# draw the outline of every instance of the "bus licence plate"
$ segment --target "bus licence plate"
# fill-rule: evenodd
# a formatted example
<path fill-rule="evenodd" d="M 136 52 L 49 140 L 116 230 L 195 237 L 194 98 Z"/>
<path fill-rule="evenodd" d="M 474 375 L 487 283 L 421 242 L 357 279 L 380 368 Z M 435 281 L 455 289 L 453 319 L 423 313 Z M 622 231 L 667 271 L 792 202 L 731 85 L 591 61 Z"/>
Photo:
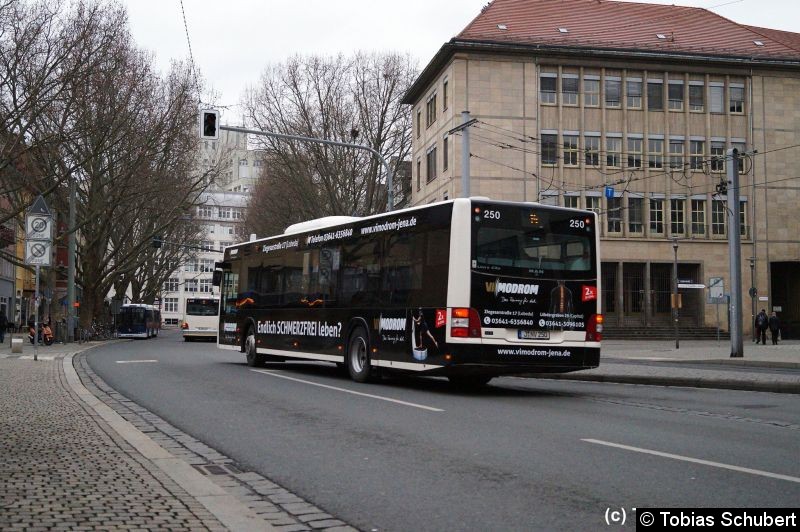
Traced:
<path fill-rule="evenodd" d="M 537 330 L 518 330 L 518 339 L 526 339 L 549 340 L 549 331 Z"/>

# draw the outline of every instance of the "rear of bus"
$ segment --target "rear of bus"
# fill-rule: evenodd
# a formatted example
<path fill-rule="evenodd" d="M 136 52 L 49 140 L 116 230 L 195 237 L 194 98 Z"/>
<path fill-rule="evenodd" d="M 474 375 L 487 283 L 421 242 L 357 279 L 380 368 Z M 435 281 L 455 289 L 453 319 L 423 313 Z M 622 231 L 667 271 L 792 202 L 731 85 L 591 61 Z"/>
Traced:
<path fill-rule="evenodd" d="M 466 201 L 454 212 L 454 222 L 461 215 L 462 227 L 469 227 L 469 245 L 463 245 L 451 261 L 449 298 L 448 342 L 459 354 L 451 370 L 496 375 L 530 372 L 565 372 L 598 367 L 603 318 L 600 313 L 598 238 L 596 217 L 592 212 L 526 203 L 499 202 L 473 199 L 469 204 L 469 221 L 465 220 Z M 469 285 L 469 296 L 464 294 L 464 285 Z"/>
<path fill-rule="evenodd" d="M 219 300 L 214 298 L 191 298 L 186 301 L 184 317 L 181 325 L 184 341 L 192 341 L 198 339 L 216 340 L 219 323 Z"/>

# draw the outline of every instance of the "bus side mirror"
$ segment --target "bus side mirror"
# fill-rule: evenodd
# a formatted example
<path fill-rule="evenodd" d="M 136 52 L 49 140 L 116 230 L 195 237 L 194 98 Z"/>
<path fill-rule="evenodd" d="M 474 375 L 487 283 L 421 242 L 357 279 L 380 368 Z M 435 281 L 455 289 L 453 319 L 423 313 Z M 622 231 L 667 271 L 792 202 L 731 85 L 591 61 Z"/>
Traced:
<path fill-rule="evenodd" d="M 212 275 L 212 285 L 218 287 L 221 285 L 222 279 L 222 274 L 223 272 L 219 270 L 215 270 Z"/>

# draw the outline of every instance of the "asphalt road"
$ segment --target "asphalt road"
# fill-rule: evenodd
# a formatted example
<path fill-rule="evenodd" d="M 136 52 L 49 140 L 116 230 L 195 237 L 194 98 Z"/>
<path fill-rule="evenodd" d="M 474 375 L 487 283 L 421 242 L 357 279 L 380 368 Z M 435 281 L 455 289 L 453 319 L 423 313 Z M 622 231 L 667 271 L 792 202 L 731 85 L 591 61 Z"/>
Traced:
<path fill-rule="evenodd" d="M 90 366 L 116 390 L 241 464 L 275 481 L 337 517 L 365 530 L 475 530 L 590 529 L 605 527 L 606 509 L 642 507 L 796 507 L 800 497 L 800 403 L 794 395 L 748 392 L 505 378 L 495 379 L 484 391 L 473 394 L 455 392 L 443 379 L 397 379 L 362 386 L 338 374 L 333 364 L 277 363 L 257 372 L 246 366 L 243 354 L 215 349 L 215 344 L 182 342 L 178 334 L 168 332 L 157 339 L 130 341 L 90 351 Z M 155 362 L 116 363 L 138 360 Z"/>

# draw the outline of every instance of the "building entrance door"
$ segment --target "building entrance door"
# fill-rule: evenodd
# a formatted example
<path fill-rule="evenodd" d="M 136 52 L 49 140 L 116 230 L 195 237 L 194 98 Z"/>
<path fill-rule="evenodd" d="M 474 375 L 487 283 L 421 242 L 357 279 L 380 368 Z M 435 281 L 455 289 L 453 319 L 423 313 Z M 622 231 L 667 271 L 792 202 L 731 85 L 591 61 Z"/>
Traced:
<path fill-rule="evenodd" d="M 623 312 L 622 325 L 627 326 L 645 326 L 645 270 L 646 264 L 642 263 L 623 263 Z"/>

